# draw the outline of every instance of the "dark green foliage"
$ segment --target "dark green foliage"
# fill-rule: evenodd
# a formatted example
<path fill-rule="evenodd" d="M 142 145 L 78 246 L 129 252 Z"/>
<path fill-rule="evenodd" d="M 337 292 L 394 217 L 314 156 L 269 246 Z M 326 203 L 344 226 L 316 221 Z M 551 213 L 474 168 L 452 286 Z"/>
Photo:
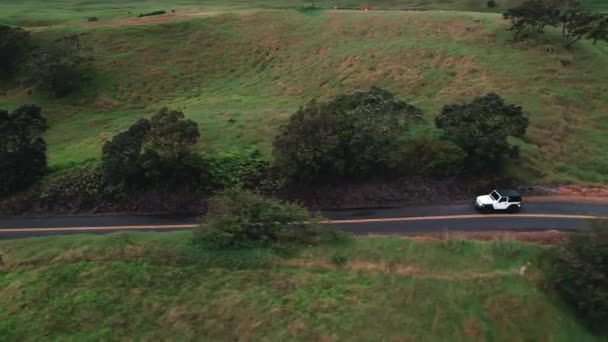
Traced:
<path fill-rule="evenodd" d="M 120 133 L 110 141 L 104 144 L 102 158 L 102 168 L 107 179 L 113 184 L 122 183 L 129 185 L 179 185 L 190 184 L 195 187 L 201 181 L 202 163 L 200 158 L 191 150 L 199 137 L 198 125 L 193 120 L 186 120 L 183 113 L 163 108 L 149 120 L 141 119 L 131 126 L 128 131 Z"/>
<path fill-rule="evenodd" d="M 276 187 L 271 178 L 271 168 L 270 164 L 256 148 L 249 150 L 241 150 L 229 152 L 223 152 L 212 155 L 205 156 L 204 160 L 204 164 L 210 179 L 212 187 L 218 189 L 239 186 L 248 189 L 256 189 L 271 190 Z"/>
<path fill-rule="evenodd" d="M 570 47 L 578 41 L 584 38 L 592 39 L 596 44 L 598 40 L 606 40 L 608 33 L 608 18 L 604 15 L 597 13 L 584 12 L 577 10 L 568 10 L 561 16 L 562 26 L 562 33 L 566 39 L 566 47 Z"/>
<path fill-rule="evenodd" d="M 100 169 L 93 167 L 83 167 L 81 168 L 74 168 L 46 178 L 41 186 L 40 193 L 37 200 L 39 206 L 53 210 L 69 210 L 71 213 L 79 210 L 87 210 L 98 207 L 102 204 L 114 202 L 119 195 L 118 190 L 104 182 L 103 174 Z"/>
<path fill-rule="evenodd" d="M 202 166 L 200 158 L 193 152 L 193 148 L 200 136 L 197 123 L 184 117 L 183 112 L 163 108 L 150 118 L 150 130 L 144 139 L 144 153 L 139 160 L 144 171 L 144 175 L 148 182 L 157 183 L 179 184 L 198 183 L 201 179 Z"/>
<path fill-rule="evenodd" d="M 398 162 L 396 153 L 406 137 L 410 121 L 421 120 L 422 114 L 420 110 L 396 98 L 390 93 L 381 89 L 373 88 L 367 92 L 355 92 L 337 96 L 326 102 L 312 101 L 292 115 L 288 123 L 281 128 L 274 142 L 274 157 L 277 168 L 283 171 L 290 180 L 305 183 L 324 183 L 348 180 L 357 180 L 382 176 L 390 172 Z"/>
<path fill-rule="evenodd" d="M 604 20 L 598 23 L 589 33 L 587 37 L 588 39 L 592 40 L 594 45 L 597 44 L 598 41 L 602 40 L 606 42 L 608 42 L 608 17 L 604 17 Z"/>
<path fill-rule="evenodd" d="M 0 80 L 14 75 L 19 66 L 26 58 L 31 46 L 30 33 L 20 28 L 15 28 L 3 25 L 0 25 Z"/>
<path fill-rule="evenodd" d="M 512 25 L 511 30 L 515 31 L 515 40 L 520 39 L 522 34 L 528 32 L 532 32 L 543 33 L 544 27 L 549 26 L 556 27 L 561 24 L 562 33 L 566 40 L 566 47 L 571 47 L 573 44 L 582 39 L 591 39 L 595 45 L 600 40 L 608 40 L 608 18 L 605 14 L 597 13 L 587 12 L 580 9 L 580 3 L 576 1 L 562 0 L 528 0 L 518 7 L 510 9 L 504 13 L 504 19 L 511 19 Z"/>
<path fill-rule="evenodd" d="M 319 229 L 319 217 L 314 217 L 304 208 L 298 205 L 260 196 L 252 192 L 236 189 L 228 189 L 209 200 L 209 209 L 198 232 L 197 241 L 205 245 L 218 248 L 241 248 L 273 246 L 277 244 L 303 243 L 312 244 L 321 242 L 323 235 Z"/>
<path fill-rule="evenodd" d="M 515 31 L 514 36 L 515 40 L 522 38 L 522 34 L 531 32 L 542 33 L 546 26 L 551 26 L 556 27 L 560 22 L 560 10 L 555 7 L 549 0 L 529 0 L 517 7 L 509 9 L 503 14 L 503 18 L 511 20 L 512 25 L 509 30 Z"/>
<path fill-rule="evenodd" d="M 90 17 L 86 20 L 89 22 L 97 22 L 98 20 L 98 18 L 96 17 Z"/>
<path fill-rule="evenodd" d="M 592 222 L 590 229 L 581 233 L 573 234 L 568 241 L 558 248 L 557 252 L 556 267 L 553 274 L 553 280 L 559 293 L 566 302 L 576 311 L 578 316 L 595 332 L 604 335 L 608 334 L 608 291 L 608 220 L 597 220 Z"/>
<path fill-rule="evenodd" d="M 102 150 L 102 164 L 105 177 L 112 183 L 119 183 L 124 181 L 128 183 L 136 182 L 143 172 L 140 159 L 144 139 L 150 130 L 150 122 L 146 119 L 140 119 L 135 123 L 126 131 L 120 133 L 113 137 L 112 140 L 105 143 Z"/>
<path fill-rule="evenodd" d="M 160 11 L 155 11 L 147 13 L 145 13 L 138 15 L 138 17 L 142 17 L 153 16 L 166 14 L 166 11 L 162 10 Z"/>
<path fill-rule="evenodd" d="M 172 160 L 179 160 L 191 153 L 191 148 L 197 141 L 200 136 L 197 123 L 191 120 L 185 118 L 184 113 L 180 111 L 170 110 L 165 107 L 150 118 L 150 130 L 145 142 L 145 148 L 156 153 L 161 159 Z"/>
<path fill-rule="evenodd" d="M 64 96 L 80 89 L 87 79 L 87 73 L 93 59 L 92 54 L 92 49 L 82 41 L 79 35 L 69 35 L 56 40 L 48 46 L 35 49 L 28 64 L 28 68 L 30 75 L 32 81 L 38 83 L 52 91 L 58 97 Z"/>
<path fill-rule="evenodd" d="M 507 140 L 509 136 L 519 138 L 523 137 L 528 125 L 528 120 L 520 106 L 506 104 L 502 98 L 496 94 L 491 93 L 484 96 L 476 98 L 470 103 L 446 105 L 435 120 L 436 126 L 443 131 L 443 136 L 446 140 L 450 140 L 463 149 L 466 153 L 465 165 L 468 170 L 480 172 L 491 171 L 499 171 L 502 159 L 506 155 L 517 156 L 517 149 L 510 146 Z"/>
<path fill-rule="evenodd" d="M 487 7 L 489 8 L 493 8 L 497 7 L 497 4 L 495 0 L 491 0 L 487 1 Z"/>
<path fill-rule="evenodd" d="M 333 255 L 331 260 L 334 265 L 341 267 L 345 266 L 348 262 L 348 257 L 341 255 L 336 255 Z"/>
<path fill-rule="evenodd" d="M 0 196 L 7 195 L 23 189 L 38 180 L 46 170 L 46 143 L 40 136 L 47 128 L 46 120 L 42 116 L 40 107 L 30 105 L 20 107 L 12 112 L 0 110 Z"/>
<path fill-rule="evenodd" d="M 437 140 L 424 136 L 408 141 L 400 169 L 403 174 L 407 174 L 432 178 L 442 178 L 460 175 L 464 169 L 464 162 L 466 155 L 462 148 L 450 141 L 444 140 Z"/>

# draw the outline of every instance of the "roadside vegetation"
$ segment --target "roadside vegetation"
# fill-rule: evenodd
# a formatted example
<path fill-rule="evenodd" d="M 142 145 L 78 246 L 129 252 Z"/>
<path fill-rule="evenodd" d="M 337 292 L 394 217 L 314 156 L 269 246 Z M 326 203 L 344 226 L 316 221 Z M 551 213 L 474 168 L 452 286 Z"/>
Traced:
<path fill-rule="evenodd" d="M 0 269 L 0 336 L 9 340 L 32 340 L 44 336 L 50 339 L 227 339 L 231 338 L 264 339 L 377 339 L 379 335 L 386 339 L 451 340 L 520 339 L 525 340 L 562 339 L 580 341 L 602 340 L 586 331 L 553 293 L 542 290 L 545 277 L 539 260 L 547 248 L 505 240 L 477 242 L 460 240 L 414 241 L 397 237 L 364 238 L 300 248 L 287 254 L 276 248 L 262 248 L 208 250 L 192 243 L 192 232 L 171 233 L 124 233 L 101 236 L 84 235 L 0 241 L 0 250 L 5 262 Z M 523 276 L 519 273 L 523 265 L 529 265 Z"/>
<path fill-rule="evenodd" d="M 37 30 L 31 33 L 35 45 L 46 46 L 77 31 L 82 43 L 94 49 L 94 59 L 83 76 L 88 80 L 76 94 L 57 99 L 42 88 L 4 82 L 0 108 L 16 108 L 25 103 L 34 103 L 43 108 L 50 125 L 44 137 L 48 144 L 50 170 L 65 170 L 100 160 L 104 143 L 140 118 L 150 116 L 164 106 L 182 112 L 198 124 L 201 137 L 194 148 L 198 154 L 242 153 L 256 147 L 267 162 L 273 157 L 272 144 L 288 117 L 313 98 L 325 103 L 331 97 L 376 85 L 422 111 L 427 122 L 408 134 L 434 135 L 433 120 L 445 105 L 471 102 L 478 97 L 494 91 L 507 103 L 522 106 L 530 122 L 524 137 L 511 142 L 518 146 L 522 162 L 507 163 L 507 174 L 537 183 L 576 182 L 605 183 L 605 156 L 602 113 L 608 109 L 608 100 L 602 95 L 605 76 L 606 43 L 581 40 L 568 51 L 558 41 L 559 31 L 549 28 L 543 36 L 512 44 L 508 23 L 495 14 L 417 12 L 322 13 L 318 16 L 301 15 L 294 11 L 261 11 L 253 13 L 243 12 L 152 25 L 91 28 L 60 27 Z M 434 27 L 450 28 L 432 35 L 424 34 Z M 257 23 L 270 21 L 276 24 L 272 30 Z M 175 38 L 186 43 L 174 45 Z"/>

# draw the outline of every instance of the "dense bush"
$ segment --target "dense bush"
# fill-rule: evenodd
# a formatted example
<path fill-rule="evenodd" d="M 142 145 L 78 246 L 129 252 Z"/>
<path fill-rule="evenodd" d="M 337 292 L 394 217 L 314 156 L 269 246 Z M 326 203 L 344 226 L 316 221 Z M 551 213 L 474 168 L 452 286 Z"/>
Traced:
<path fill-rule="evenodd" d="M 608 334 L 608 291 L 608 221 L 597 220 L 592 222 L 589 230 L 581 233 L 573 234 L 568 241 L 561 246 L 557 252 L 556 268 L 553 274 L 553 280 L 559 293 L 570 306 L 575 310 L 577 314 L 595 333 Z"/>
<path fill-rule="evenodd" d="M 325 236 L 319 228 L 319 217 L 314 217 L 304 208 L 298 205 L 263 197 L 255 193 L 243 190 L 229 189 L 220 193 L 209 200 L 209 209 L 198 232 L 196 241 L 205 245 L 218 248 L 232 248 L 265 247 L 281 244 L 296 243 L 314 244 L 323 241 Z"/>
<path fill-rule="evenodd" d="M 46 143 L 40 136 L 47 128 L 46 120 L 42 116 L 40 107 L 34 106 L 23 106 L 11 112 L 0 110 L 0 196 L 7 195 L 25 188 L 41 178 L 46 170 Z"/>
<path fill-rule="evenodd" d="M 210 186 L 215 189 L 228 188 L 238 186 L 247 189 L 257 189 L 267 191 L 271 191 L 278 186 L 272 176 L 272 172 L 270 164 L 257 149 L 249 149 L 247 150 L 239 150 L 227 152 L 222 152 L 204 156 L 204 162 L 205 168 L 209 177 Z"/>
<path fill-rule="evenodd" d="M 75 91 L 80 89 L 87 79 L 88 70 L 93 60 L 92 49 L 82 41 L 79 35 L 69 35 L 56 40 L 47 46 L 34 49 L 27 67 L 32 82 L 38 83 L 52 91 L 58 97 L 67 95 Z"/>
<path fill-rule="evenodd" d="M 382 89 L 374 88 L 367 92 L 358 91 L 337 96 L 326 102 L 312 101 L 292 115 L 288 123 L 280 128 L 279 133 L 274 142 L 274 158 L 277 169 L 282 170 L 290 180 L 303 183 L 326 183 L 380 177 L 390 172 L 399 162 L 400 156 L 396 154 L 406 139 L 409 125 L 411 121 L 421 120 L 422 114 L 419 109 L 395 98 L 392 94 Z"/>
<path fill-rule="evenodd" d="M 450 141 L 433 139 L 424 135 L 415 139 L 408 141 L 404 151 L 399 170 L 404 174 L 433 178 L 442 178 L 460 175 L 464 169 L 464 162 L 466 154 L 460 147 Z"/>
<path fill-rule="evenodd" d="M 197 123 L 184 117 L 184 113 L 163 108 L 149 119 L 140 119 L 126 131 L 120 133 L 104 144 L 102 154 L 102 168 L 107 179 L 113 184 L 120 183 L 139 186 L 148 185 L 156 186 L 167 185 L 171 186 L 189 184 L 196 187 L 201 180 L 202 166 L 202 160 L 194 153 L 193 148 L 200 135 Z"/>
<path fill-rule="evenodd" d="M 41 210 L 65 211 L 74 212 L 82 210 L 90 210 L 108 202 L 115 202 L 119 194 L 118 189 L 112 187 L 105 183 L 103 175 L 97 167 L 91 166 L 74 168 L 52 175 L 44 180 L 43 184 L 41 185 L 37 200 Z"/>
<path fill-rule="evenodd" d="M 467 170 L 477 172 L 499 171 L 501 167 L 504 156 L 516 156 L 519 150 L 509 144 L 507 137 L 523 137 L 528 125 L 528 120 L 520 106 L 506 104 L 500 96 L 493 93 L 476 98 L 470 103 L 446 105 L 435 120 L 436 126 L 443 131 L 443 138 L 453 142 L 464 150 L 467 155 L 465 162 Z"/>
<path fill-rule="evenodd" d="M 30 33 L 20 28 L 15 28 L 3 25 L 0 25 L 0 80 L 11 76 L 15 73 L 19 66 L 26 58 L 31 46 Z"/>

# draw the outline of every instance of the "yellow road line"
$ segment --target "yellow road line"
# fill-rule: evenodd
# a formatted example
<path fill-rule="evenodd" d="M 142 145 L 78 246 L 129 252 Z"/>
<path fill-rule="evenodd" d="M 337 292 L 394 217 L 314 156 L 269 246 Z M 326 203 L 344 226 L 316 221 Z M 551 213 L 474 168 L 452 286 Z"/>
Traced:
<path fill-rule="evenodd" d="M 321 222 L 321 224 L 346 224 L 369 223 L 396 222 L 421 221 L 444 220 L 473 219 L 498 218 L 547 218 L 560 219 L 608 219 L 608 217 L 603 216 L 581 215 L 543 214 L 519 214 L 515 215 L 495 214 L 488 214 L 484 215 L 458 215 L 436 216 L 408 217 L 383 218 L 361 219 L 330 220 Z M 116 231 L 139 230 L 171 230 L 192 229 L 198 227 L 198 224 L 184 224 L 180 225 L 146 225 L 85 227 L 64 227 L 42 228 L 8 228 L 4 229 L 0 228 L 0 234 L 5 233 L 49 232 L 90 231 Z"/>
<path fill-rule="evenodd" d="M 363 223 L 386 222 L 424 221 L 433 220 L 471 219 L 496 218 L 544 218 L 567 219 L 608 219 L 608 217 L 585 215 L 572 215 L 550 214 L 519 214 L 515 215 L 495 214 L 488 214 L 484 215 L 478 214 L 480 215 L 458 215 L 436 216 L 410 217 L 383 218 L 363 219 L 339 220 L 322 221 L 323 224 L 338 224 L 342 223 L 344 224 Z"/>
<path fill-rule="evenodd" d="M 158 225 L 150 226 L 152 225 L 144 226 L 111 226 L 103 227 L 105 226 L 93 227 L 64 227 L 42 228 L 10 228 L 4 229 L 0 228 L 0 234 L 5 233 L 30 232 L 56 232 L 79 231 L 103 231 L 146 230 L 156 230 L 169 229 L 173 230 L 182 229 L 192 229 L 198 227 L 198 224 L 190 224 L 186 225 Z"/>

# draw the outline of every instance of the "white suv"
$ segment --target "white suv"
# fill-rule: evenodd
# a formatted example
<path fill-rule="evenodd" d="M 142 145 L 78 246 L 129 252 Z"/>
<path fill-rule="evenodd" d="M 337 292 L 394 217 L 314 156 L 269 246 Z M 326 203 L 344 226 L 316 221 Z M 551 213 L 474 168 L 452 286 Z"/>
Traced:
<path fill-rule="evenodd" d="M 490 211 L 497 210 L 512 212 L 516 212 L 520 210 L 522 205 L 522 200 L 521 196 L 517 191 L 513 190 L 494 190 L 488 195 L 478 196 L 475 201 L 474 205 L 477 209 L 492 210 Z"/>

